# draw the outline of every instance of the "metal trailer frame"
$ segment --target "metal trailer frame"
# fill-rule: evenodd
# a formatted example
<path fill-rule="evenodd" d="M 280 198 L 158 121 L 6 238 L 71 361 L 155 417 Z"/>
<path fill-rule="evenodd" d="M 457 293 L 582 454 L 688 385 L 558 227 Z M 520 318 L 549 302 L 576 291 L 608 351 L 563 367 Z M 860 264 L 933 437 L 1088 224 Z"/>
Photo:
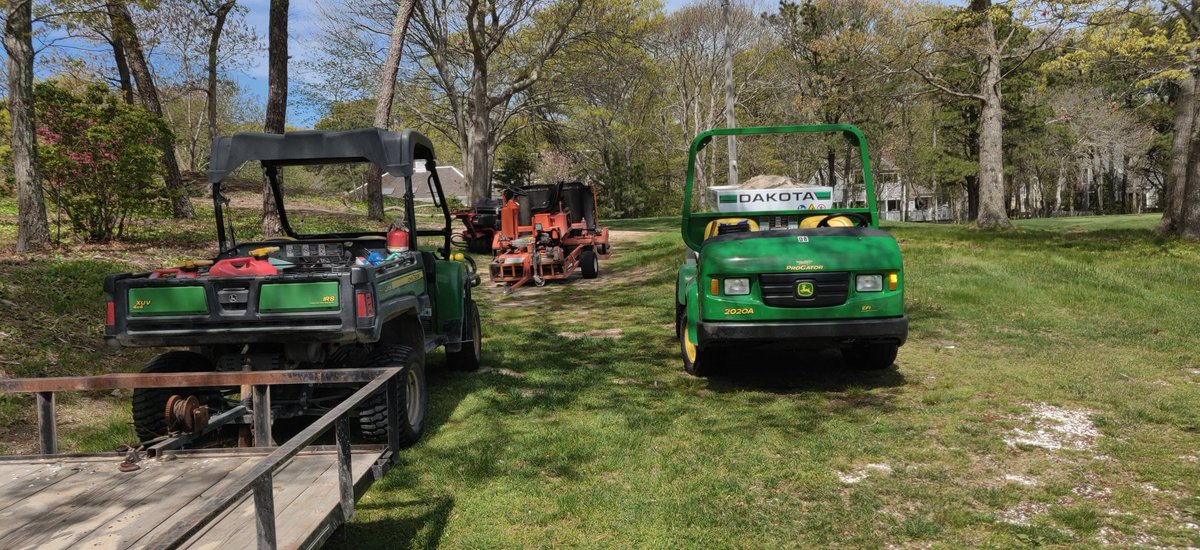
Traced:
<path fill-rule="evenodd" d="M 282 445 L 273 448 L 266 457 L 224 490 L 206 499 L 203 514 L 178 519 L 168 530 L 149 543 L 148 548 L 176 549 L 253 491 L 258 550 L 276 549 L 276 538 L 272 475 L 303 450 L 327 449 L 310 445 L 332 427 L 335 432 L 341 511 L 328 516 L 309 537 L 310 546 L 320 544 L 339 527 L 353 518 L 356 495 L 366 489 L 356 487 L 351 467 L 350 416 L 358 405 L 378 391 L 385 391 L 388 411 L 388 445 L 373 466 L 373 481 L 382 478 L 394 464 L 399 450 L 400 383 L 401 368 L 377 369 L 295 370 L 182 373 L 125 373 L 94 376 L 0 379 L 0 394 L 36 393 L 41 455 L 4 457 L 0 460 L 12 461 L 61 457 L 121 457 L 122 453 L 59 455 L 55 417 L 55 392 L 142 388 L 169 388 L 248 385 L 252 387 L 252 415 L 256 442 L 271 441 L 270 404 L 269 386 L 278 385 L 367 383 L 363 387 Z M 214 455 L 260 453 L 268 449 L 231 448 L 182 452 Z M 169 441 L 151 448 L 161 453 L 172 447 Z M 227 413 L 213 418 L 214 423 L 223 416 L 233 417 Z M 246 412 L 242 405 L 233 410 Z"/>

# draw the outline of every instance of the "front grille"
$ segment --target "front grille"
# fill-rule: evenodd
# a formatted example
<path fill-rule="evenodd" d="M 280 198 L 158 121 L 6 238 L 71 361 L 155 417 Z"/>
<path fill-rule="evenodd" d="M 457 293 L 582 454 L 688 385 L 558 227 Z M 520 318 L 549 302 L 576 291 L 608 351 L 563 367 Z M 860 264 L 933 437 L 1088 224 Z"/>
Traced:
<path fill-rule="evenodd" d="M 777 307 L 828 307 L 844 304 L 848 298 L 850 278 L 849 272 L 811 272 L 807 273 L 760 274 L 760 284 L 763 303 L 768 306 Z M 798 294 L 797 290 L 801 283 L 806 281 L 812 283 L 813 293 L 810 297 L 803 297 Z"/>

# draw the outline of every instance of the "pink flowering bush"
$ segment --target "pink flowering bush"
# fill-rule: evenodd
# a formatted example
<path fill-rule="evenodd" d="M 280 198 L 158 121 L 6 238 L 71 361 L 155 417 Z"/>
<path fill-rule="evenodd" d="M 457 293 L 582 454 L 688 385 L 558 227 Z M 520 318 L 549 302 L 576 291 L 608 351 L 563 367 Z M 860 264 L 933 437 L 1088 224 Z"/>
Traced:
<path fill-rule="evenodd" d="M 98 83 L 78 93 L 50 81 L 38 84 L 35 89 L 35 103 L 37 119 L 38 156 L 44 185 L 50 199 L 68 217 L 71 228 L 89 242 L 105 242 L 122 237 L 126 223 L 137 216 L 147 214 L 166 205 L 167 191 L 161 179 L 161 152 L 157 146 L 165 132 L 171 132 L 163 120 L 140 106 L 125 104 L 119 96 Z"/>

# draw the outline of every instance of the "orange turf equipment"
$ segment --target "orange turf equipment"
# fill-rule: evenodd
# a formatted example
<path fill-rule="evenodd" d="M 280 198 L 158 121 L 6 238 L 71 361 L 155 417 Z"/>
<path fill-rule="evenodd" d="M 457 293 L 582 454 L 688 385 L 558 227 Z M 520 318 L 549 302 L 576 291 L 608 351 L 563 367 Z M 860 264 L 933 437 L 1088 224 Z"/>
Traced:
<path fill-rule="evenodd" d="M 608 228 L 597 227 L 595 193 L 591 186 L 577 182 L 548 185 L 530 185 L 505 193 L 505 203 L 500 214 L 500 228 L 493 240 L 494 259 L 489 267 L 492 282 L 511 285 L 512 290 L 532 281 L 540 287 L 548 280 L 568 279 L 576 270 L 580 270 L 585 278 L 595 278 L 598 274 L 598 261 L 610 256 Z"/>

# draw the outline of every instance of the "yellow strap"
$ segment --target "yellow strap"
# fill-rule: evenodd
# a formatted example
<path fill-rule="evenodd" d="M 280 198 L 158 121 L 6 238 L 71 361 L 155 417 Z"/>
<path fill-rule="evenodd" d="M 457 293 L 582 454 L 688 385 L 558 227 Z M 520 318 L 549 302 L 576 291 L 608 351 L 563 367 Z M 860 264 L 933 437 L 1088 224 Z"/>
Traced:
<path fill-rule="evenodd" d="M 704 236 L 704 240 L 710 238 L 719 234 L 719 227 L 731 225 L 738 225 L 747 221 L 751 231 L 755 232 L 759 230 L 759 225 L 755 220 L 748 218 L 721 218 L 712 221 L 707 224 Z"/>

